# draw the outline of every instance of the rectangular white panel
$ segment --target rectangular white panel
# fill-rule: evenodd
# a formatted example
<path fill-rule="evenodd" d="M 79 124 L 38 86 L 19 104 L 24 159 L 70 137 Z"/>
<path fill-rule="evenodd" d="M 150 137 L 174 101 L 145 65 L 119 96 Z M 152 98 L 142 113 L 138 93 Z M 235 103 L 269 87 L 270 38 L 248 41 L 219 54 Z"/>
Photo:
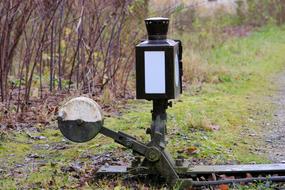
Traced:
<path fill-rule="evenodd" d="M 145 93 L 148 94 L 165 94 L 166 92 L 165 69 L 165 52 L 163 51 L 145 51 L 144 53 L 145 67 Z"/>

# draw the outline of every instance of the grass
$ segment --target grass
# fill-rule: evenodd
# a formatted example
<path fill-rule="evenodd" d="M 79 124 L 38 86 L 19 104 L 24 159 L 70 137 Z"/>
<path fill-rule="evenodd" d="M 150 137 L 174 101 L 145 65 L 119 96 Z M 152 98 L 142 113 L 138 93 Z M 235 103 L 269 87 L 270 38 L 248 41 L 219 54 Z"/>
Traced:
<path fill-rule="evenodd" d="M 240 143 L 244 141 L 239 139 L 244 130 L 261 131 L 261 121 L 271 118 L 269 112 L 273 109 L 269 103 L 265 101 L 264 96 L 270 94 L 273 87 L 271 76 L 284 69 L 284 45 L 283 43 L 285 39 L 282 35 L 284 29 L 278 29 L 275 27 L 265 27 L 254 33 L 249 37 L 238 39 L 230 39 L 221 46 L 203 54 L 202 55 L 207 62 L 209 68 L 214 67 L 214 71 L 208 71 L 211 76 L 219 79 L 220 83 L 216 84 L 205 84 L 194 97 L 188 96 L 183 101 L 190 101 L 184 104 L 183 109 L 190 110 L 193 118 L 206 117 L 215 124 L 221 125 L 221 130 L 212 134 L 209 141 L 214 140 L 215 143 L 232 150 L 233 157 L 242 162 L 248 162 L 252 161 L 261 162 L 267 161 L 261 157 L 250 154 L 248 146 L 256 146 L 256 139 L 247 136 L 248 142 Z M 217 72 L 217 68 L 221 68 L 221 72 Z M 190 95 L 194 90 L 190 88 Z M 237 142 L 237 145 L 231 142 Z"/>
<path fill-rule="evenodd" d="M 204 77 L 192 81 L 193 85 L 189 86 L 179 100 L 174 101 L 173 108 L 168 109 L 168 148 L 174 157 L 181 155 L 188 159 L 197 159 L 205 163 L 268 163 L 267 155 L 261 154 L 255 149 L 261 146 L 264 142 L 261 134 L 265 131 L 263 123 L 271 120 L 271 113 L 274 107 L 266 97 L 271 94 L 274 87 L 271 78 L 285 68 L 285 31 L 284 27 L 267 26 L 253 33 L 248 37 L 228 39 L 220 45 L 197 53 L 187 45 L 192 39 L 188 36 L 182 36 L 185 49 L 184 66 L 187 71 L 192 72 L 191 64 L 205 68 L 195 69 L 196 75 L 205 70 Z M 92 175 L 94 162 L 89 157 L 109 152 L 120 155 L 125 149 L 111 140 L 100 135 L 88 143 L 78 144 L 62 141 L 62 137 L 59 131 L 54 127 L 35 126 L 31 133 L 35 136 L 44 136 L 46 139 L 34 140 L 30 138 L 25 130 L 9 133 L 1 134 L 0 151 L 0 189 L 35 188 L 56 188 L 76 189 L 80 187 L 85 189 L 92 188 L 104 188 L 105 181 L 100 185 L 83 180 L 86 173 Z M 104 121 L 106 127 L 116 130 L 120 130 L 132 135 L 143 141 L 148 141 L 149 137 L 145 134 L 145 130 L 150 124 L 150 117 L 151 103 L 146 101 L 130 100 L 122 116 L 108 118 Z M 66 172 L 63 168 L 79 162 L 80 167 L 79 171 Z M 212 126 L 216 126 L 219 130 L 213 130 Z M 63 150 L 57 147 L 64 145 Z M 122 185 L 117 184 L 117 189 Z"/>

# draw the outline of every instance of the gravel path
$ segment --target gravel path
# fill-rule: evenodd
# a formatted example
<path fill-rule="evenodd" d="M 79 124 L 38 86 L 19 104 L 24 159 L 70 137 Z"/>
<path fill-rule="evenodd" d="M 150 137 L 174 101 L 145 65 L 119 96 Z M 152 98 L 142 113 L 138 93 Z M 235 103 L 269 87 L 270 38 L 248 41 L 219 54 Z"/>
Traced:
<path fill-rule="evenodd" d="M 273 113 L 275 118 L 273 119 L 275 120 L 273 124 L 269 130 L 268 129 L 269 133 L 266 136 L 266 140 L 267 148 L 270 160 L 275 163 L 281 163 L 279 162 L 285 163 L 285 71 L 283 74 L 278 77 L 276 81 L 279 87 L 278 91 L 276 91 L 276 95 L 273 98 L 273 103 L 277 105 L 277 108 L 275 113 Z"/>

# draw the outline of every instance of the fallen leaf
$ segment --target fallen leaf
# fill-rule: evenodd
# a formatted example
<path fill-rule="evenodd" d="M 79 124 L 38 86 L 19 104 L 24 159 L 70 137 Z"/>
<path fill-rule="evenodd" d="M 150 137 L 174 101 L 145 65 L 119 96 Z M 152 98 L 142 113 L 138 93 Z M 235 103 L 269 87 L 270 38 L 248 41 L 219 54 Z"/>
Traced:
<path fill-rule="evenodd" d="M 221 184 L 220 186 L 219 184 L 219 190 L 229 190 L 229 186 L 225 184 Z"/>
<path fill-rule="evenodd" d="M 188 148 L 185 150 L 186 153 L 191 155 L 196 154 L 199 152 L 198 148 L 194 146 L 192 146 Z"/>

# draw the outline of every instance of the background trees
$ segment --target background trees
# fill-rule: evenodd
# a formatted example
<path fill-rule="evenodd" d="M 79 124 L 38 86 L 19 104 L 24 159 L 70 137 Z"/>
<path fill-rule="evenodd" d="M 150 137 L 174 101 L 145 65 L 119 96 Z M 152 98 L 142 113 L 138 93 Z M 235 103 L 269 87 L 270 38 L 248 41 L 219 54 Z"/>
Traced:
<path fill-rule="evenodd" d="M 39 97 L 43 98 L 44 93 L 49 92 L 72 90 L 76 89 L 84 93 L 101 93 L 104 89 L 108 88 L 116 95 L 124 95 L 133 66 L 133 46 L 142 35 L 142 28 L 143 19 L 147 13 L 147 1 L 141 0 L 133 1 L 135 0 L 80 0 L 76 1 L 58 0 L 55 1 L 51 0 L 5 0 L 0 2 L 0 53 L 1 57 L 0 62 L 1 67 L 0 72 L 0 93 L 2 102 L 17 100 L 20 105 L 27 105 L 31 96 Z"/>
<path fill-rule="evenodd" d="M 149 5 L 153 1 L 145 0 L 79 0 L 75 1 L 61 0 L 1 0 L 0 5 L 0 120 L 7 119 L 10 114 L 27 112 L 38 105 L 32 105 L 36 101 L 41 102 L 53 96 L 65 97 L 69 93 L 87 94 L 97 96 L 103 95 L 100 99 L 107 102 L 114 97 L 134 97 L 131 92 L 134 88 L 133 70 L 134 66 L 134 47 L 141 39 L 146 37 L 143 20 L 148 16 L 164 16 L 171 17 L 172 23 L 170 27 L 170 33 L 172 37 L 178 36 L 182 39 L 186 34 L 192 38 L 184 38 L 185 48 L 194 50 L 185 58 L 185 79 L 190 82 L 201 81 L 206 81 L 212 67 L 204 66 L 199 61 L 199 50 L 215 47 L 223 43 L 225 37 L 221 33 L 233 30 L 224 28 L 243 25 L 258 26 L 269 23 L 282 24 L 285 20 L 285 3 L 281 0 L 237 0 L 237 10 L 235 15 L 227 15 L 220 11 L 209 18 L 199 18 L 196 7 L 205 5 L 205 3 L 215 3 L 215 1 L 204 1 L 198 4 L 195 0 L 193 5 L 187 1 L 162 1 L 155 1 L 157 6 Z M 35 116 L 38 112 L 48 106 L 48 113 L 55 108 L 46 105 L 42 105 L 33 112 Z M 160 10 L 153 10 L 158 6 Z M 55 105 L 60 101 L 55 100 Z"/>

